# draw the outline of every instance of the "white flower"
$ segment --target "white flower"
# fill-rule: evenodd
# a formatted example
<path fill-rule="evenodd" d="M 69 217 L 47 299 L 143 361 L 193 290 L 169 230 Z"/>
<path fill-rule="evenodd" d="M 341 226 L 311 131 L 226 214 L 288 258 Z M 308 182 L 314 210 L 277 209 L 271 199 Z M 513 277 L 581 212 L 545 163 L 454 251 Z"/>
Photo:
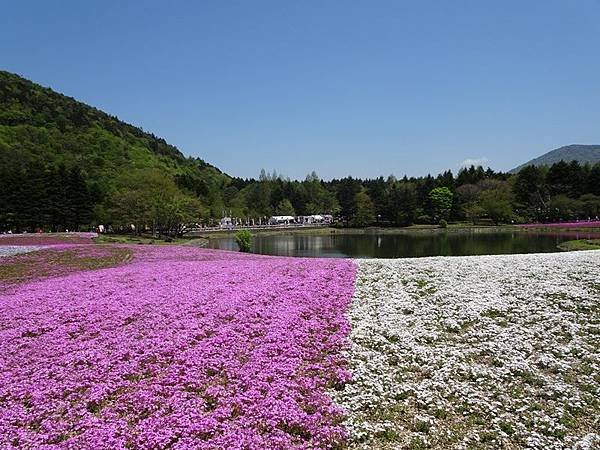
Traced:
<path fill-rule="evenodd" d="M 600 319 L 600 251 L 553 254 L 383 260 L 360 260 L 353 303 L 348 315 L 353 327 L 351 334 L 352 347 L 348 354 L 353 378 L 344 390 L 333 393 L 337 402 L 348 411 L 347 426 L 357 448 L 402 448 L 427 444 L 434 448 L 470 448 L 474 446 L 589 449 L 599 446 L 598 425 L 600 388 L 597 375 L 600 371 L 600 337 L 597 330 Z"/>

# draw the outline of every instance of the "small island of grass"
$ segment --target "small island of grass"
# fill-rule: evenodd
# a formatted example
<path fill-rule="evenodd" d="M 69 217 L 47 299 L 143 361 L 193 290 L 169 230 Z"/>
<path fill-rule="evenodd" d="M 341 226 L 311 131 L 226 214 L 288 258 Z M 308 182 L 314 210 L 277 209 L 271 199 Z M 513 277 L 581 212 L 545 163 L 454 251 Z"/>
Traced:
<path fill-rule="evenodd" d="M 560 244 L 558 246 L 561 250 L 570 251 L 593 250 L 600 250 L 600 239 L 579 239 L 577 240 L 567 241 Z"/>

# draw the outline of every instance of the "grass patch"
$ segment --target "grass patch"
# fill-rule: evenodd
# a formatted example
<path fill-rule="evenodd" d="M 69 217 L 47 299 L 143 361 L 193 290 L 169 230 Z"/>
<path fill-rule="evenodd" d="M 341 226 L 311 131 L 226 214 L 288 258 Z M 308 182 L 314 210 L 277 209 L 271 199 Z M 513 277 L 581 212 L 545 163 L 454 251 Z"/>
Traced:
<path fill-rule="evenodd" d="M 481 316 L 486 317 L 492 319 L 503 318 L 505 317 L 505 313 L 501 311 L 494 309 L 490 309 L 481 313 Z"/>
<path fill-rule="evenodd" d="M 110 234 L 108 235 L 100 235 L 93 239 L 94 243 L 103 244 L 111 244 L 115 243 L 126 244 L 158 244 L 162 245 L 167 244 L 182 244 L 189 243 L 192 239 L 175 238 L 168 241 L 163 239 L 154 238 L 154 237 L 143 236 L 125 235 Z"/>
<path fill-rule="evenodd" d="M 558 245 L 559 249 L 567 251 L 595 250 L 600 249 L 600 239 L 583 239 L 579 240 L 566 241 Z"/>
<path fill-rule="evenodd" d="M 417 286 L 417 289 L 416 294 L 420 297 L 425 297 L 430 296 L 436 293 L 438 289 L 434 286 L 430 285 L 428 280 L 424 279 L 417 279 L 415 282 Z"/>
<path fill-rule="evenodd" d="M 0 268 L 0 288 L 10 286 L 37 279 L 67 274 L 72 272 L 93 270 L 116 266 L 132 259 L 131 249 L 105 246 L 99 247 L 86 247 L 82 246 L 63 250 L 49 249 L 5 258 Z"/>

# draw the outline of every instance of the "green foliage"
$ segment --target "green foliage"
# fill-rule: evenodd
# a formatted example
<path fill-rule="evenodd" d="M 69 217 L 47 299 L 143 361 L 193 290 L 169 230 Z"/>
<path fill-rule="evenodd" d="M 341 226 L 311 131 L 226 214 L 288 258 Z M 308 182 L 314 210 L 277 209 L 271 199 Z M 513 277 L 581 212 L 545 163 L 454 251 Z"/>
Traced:
<path fill-rule="evenodd" d="M 429 194 L 429 198 L 433 206 L 434 214 L 436 218 L 444 219 L 448 219 L 450 215 L 451 207 L 452 209 L 453 194 L 448 187 L 439 187 L 433 189 Z"/>
<path fill-rule="evenodd" d="M 278 215 L 284 215 L 295 216 L 295 211 L 290 201 L 287 198 L 280 201 L 277 206 L 277 211 L 276 211 Z"/>
<path fill-rule="evenodd" d="M 152 216 L 154 229 L 161 235 L 170 237 L 183 235 L 188 226 L 197 224 L 200 220 L 202 207 L 198 199 L 178 192 L 160 195 L 152 204 Z"/>
<path fill-rule="evenodd" d="M 113 192 L 110 199 L 109 222 L 126 229 L 131 223 L 135 226 L 135 230 L 140 234 L 144 230 L 146 225 L 151 224 L 152 233 L 167 236 L 181 236 L 188 225 L 199 222 L 206 212 L 198 198 L 182 193 L 177 187 L 174 181 L 163 176 L 159 171 L 149 169 L 129 174 L 122 175 L 116 182 L 118 189 Z"/>
<path fill-rule="evenodd" d="M 16 161 L 6 161 L 0 167 L 0 229 L 28 230 L 34 231 L 40 228 L 53 231 L 64 230 L 77 230 L 90 225 L 93 211 L 94 194 L 91 188 L 85 181 L 78 167 L 68 169 L 63 165 L 48 168 L 41 164 L 21 165 Z"/>
<path fill-rule="evenodd" d="M 285 215 L 284 212 L 301 215 L 314 214 L 336 214 L 340 208 L 334 191 L 328 189 L 315 173 L 311 174 L 303 182 L 297 181 L 284 180 L 276 174 L 268 174 L 263 170 L 258 180 L 251 180 L 233 179 L 232 183 L 239 191 L 237 201 L 243 205 L 242 214 L 252 217 L 267 217 L 274 214 Z"/>
<path fill-rule="evenodd" d="M 240 252 L 250 252 L 251 248 L 251 233 L 247 230 L 239 230 L 235 235 L 235 241 L 239 248 Z"/>
<path fill-rule="evenodd" d="M 564 194 L 560 194 L 552 197 L 548 203 L 548 214 L 552 221 L 556 221 L 562 219 L 566 219 L 568 220 L 575 219 L 579 210 L 581 210 L 582 204 L 577 200 L 571 198 Z"/>
<path fill-rule="evenodd" d="M 523 168 L 516 176 L 515 182 L 513 187 L 513 191 L 517 201 L 525 204 L 529 202 L 535 203 L 537 204 L 544 194 L 544 171 L 542 168 L 531 165 Z"/>
<path fill-rule="evenodd" d="M 477 204 L 482 214 L 490 219 L 497 225 L 501 223 L 506 223 L 510 221 L 513 215 L 513 209 L 511 203 L 511 195 L 510 190 L 499 188 L 485 191 L 480 194 Z"/>
<path fill-rule="evenodd" d="M 569 162 L 561 161 L 549 167 L 546 177 L 546 181 L 551 195 L 566 195 L 570 197 L 576 197 L 582 194 L 585 187 L 584 181 L 587 177 L 589 170 L 586 166 L 582 166 L 576 161 Z"/>
<path fill-rule="evenodd" d="M 168 144 L 164 140 L 98 110 L 10 73 L 0 71 L 0 168 L 3 181 L 0 186 L 3 192 L 12 193 L 0 203 L 0 228 L 33 229 L 39 227 L 54 229 L 74 228 L 109 219 L 106 213 L 119 190 L 123 194 L 123 186 L 117 185 L 121 177 L 153 170 L 161 173 L 161 177 L 169 181 L 182 196 L 189 193 L 203 203 L 222 203 L 222 194 L 230 179 L 212 166 L 199 159 L 185 158 L 177 148 Z M 146 187 L 151 190 L 156 177 L 146 182 Z M 5 173 L 12 173 L 9 185 Z M 139 197 L 138 193 L 128 197 Z"/>
<path fill-rule="evenodd" d="M 481 205 L 477 201 L 473 201 L 463 206 L 463 211 L 467 219 L 475 225 L 479 219 L 485 214 L 485 211 Z"/>
<path fill-rule="evenodd" d="M 441 219 L 439 222 L 439 227 L 442 228 L 447 228 L 448 224 L 446 220 L 445 219 Z"/>
<path fill-rule="evenodd" d="M 356 211 L 353 218 L 352 225 L 356 227 L 362 227 L 370 225 L 374 220 L 374 206 L 372 201 L 368 194 L 364 190 L 355 195 Z"/>
<path fill-rule="evenodd" d="M 416 218 L 417 210 L 417 194 L 415 185 L 412 183 L 399 182 L 392 180 L 387 193 L 387 208 L 394 213 L 390 215 L 392 220 L 395 225 L 406 226 L 413 224 Z"/>
<path fill-rule="evenodd" d="M 267 181 L 262 181 L 264 182 L 253 183 L 246 188 L 243 193 L 246 199 L 246 205 L 248 205 L 250 215 L 257 217 L 264 216 L 269 216 L 273 214 L 273 208 L 270 201 L 271 189 Z"/>
<path fill-rule="evenodd" d="M 586 190 L 587 192 L 595 195 L 600 196 L 600 163 L 596 163 L 590 170 L 587 181 L 586 186 Z"/>
<path fill-rule="evenodd" d="M 600 216 L 600 196 L 593 194 L 589 193 L 582 195 L 579 199 L 579 210 L 584 216 L 584 218 L 594 218 Z"/>

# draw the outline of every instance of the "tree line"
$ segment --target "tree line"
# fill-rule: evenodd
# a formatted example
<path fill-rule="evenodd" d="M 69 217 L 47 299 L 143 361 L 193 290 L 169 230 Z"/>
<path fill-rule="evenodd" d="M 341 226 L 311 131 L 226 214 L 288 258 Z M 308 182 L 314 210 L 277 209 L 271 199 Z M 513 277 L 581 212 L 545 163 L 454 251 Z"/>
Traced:
<path fill-rule="evenodd" d="M 593 166 L 573 161 L 569 163 L 562 161 L 549 167 L 527 166 L 514 175 L 473 166 L 459 170 L 456 176 L 449 170 L 435 176 L 416 177 L 361 179 L 349 177 L 322 182 L 313 172 L 303 182 L 286 180 L 275 173 L 270 175 L 263 172 L 258 180 L 234 179 L 232 184 L 242 193 L 252 193 L 252 200 L 240 214 L 249 213 L 255 215 L 328 213 L 337 216 L 343 225 L 352 226 L 406 226 L 414 224 L 435 224 L 441 221 L 469 221 L 473 223 L 501 223 L 568 220 L 594 218 L 600 214 L 600 163 Z"/>
<path fill-rule="evenodd" d="M 276 215 L 333 214 L 341 226 L 404 226 L 416 223 L 438 224 L 442 221 L 470 221 L 474 223 L 494 223 L 567 220 L 597 216 L 600 184 L 600 167 L 562 161 L 549 167 L 526 167 L 517 174 L 508 174 L 478 167 L 463 168 L 457 174 L 447 171 L 436 176 L 363 179 L 348 177 L 324 181 L 314 171 L 303 180 L 290 180 L 279 174 L 262 172 L 256 179 L 232 178 L 199 158 L 187 158 L 175 147 L 158 137 L 94 108 L 10 73 L 0 71 L 0 231 L 88 229 L 100 224 L 119 230 L 140 232 L 145 230 L 168 235 L 181 234 L 188 225 L 215 225 L 223 215 L 250 222 Z"/>
<path fill-rule="evenodd" d="M 0 169 L 0 229 L 17 231 L 41 229 L 51 231 L 89 229 L 101 223 L 116 230 L 139 232 L 146 230 L 165 235 L 181 235 L 188 225 L 215 225 L 224 214 L 246 220 L 264 218 L 275 215 L 333 214 L 340 226 L 406 226 L 414 224 L 437 224 L 443 221 L 465 221 L 491 224 L 552 221 L 597 218 L 600 214 L 600 163 L 593 166 L 561 161 L 549 167 L 527 166 L 514 175 L 473 166 L 462 169 L 455 175 L 449 170 L 437 176 L 363 179 L 348 177 L 324 181 L 313 172 L 301 181 L 287 179 L 278 174 L 262 171 L 258 179 L 232 178 L 217 195 L 206 195 L 201 185 L 186 177 L 168 177 L 159 170 L 150 168 L 120 175 L 108 191 L 86 180 L 79 166 L 55 166 L 36 163 L 14 165 L 4 164 Z"/>
<path fill-rule="evenodd" d="M 41 164 L 32 164 L 26 166 L 16 167 L 8 165 L 0 165 L 0 228 L 3 232 L 8 230 L 21 231 L 34 231 L 40 228 L 51 230 L 78 230 L 83 225 L 89 225 L 94 221 L 93 210 L 97 197 L 90 186 L 86 182 L 78 167 L 66 168 L 63 164 L 56 167 L 47 167 Z"/>

